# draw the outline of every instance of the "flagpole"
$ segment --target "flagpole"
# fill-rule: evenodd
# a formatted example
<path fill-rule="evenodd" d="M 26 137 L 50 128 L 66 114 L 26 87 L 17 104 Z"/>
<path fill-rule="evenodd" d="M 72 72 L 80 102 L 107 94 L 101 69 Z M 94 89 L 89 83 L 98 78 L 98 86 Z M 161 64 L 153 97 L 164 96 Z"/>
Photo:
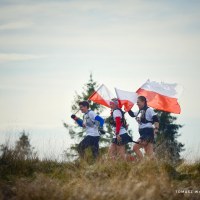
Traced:
<path fill-rule="evenodd" d="M 98 89 L 91 94 L 88 98 L 89 100 L 103 85 L 103 83 Z"/>
<path fill-rule="evenodd" d="M 103 85 L 103 84 L 95 91 L 88 97 L 87 101 L 100 89 Z M 81 110 L 79 109 L 73 114 L 75 115 Z"/>

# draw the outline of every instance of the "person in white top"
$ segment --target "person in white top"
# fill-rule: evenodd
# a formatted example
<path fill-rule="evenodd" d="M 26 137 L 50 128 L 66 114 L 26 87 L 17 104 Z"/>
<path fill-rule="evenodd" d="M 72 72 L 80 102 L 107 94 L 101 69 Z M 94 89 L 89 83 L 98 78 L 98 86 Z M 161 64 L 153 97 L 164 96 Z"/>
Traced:
<path fill-rule="evenodd" d="M 83 101 L 79 103 L 80 110 L 81 110 L 84 115 L 83 120 L 79 118 L 74 115 L 71 115 L 71 118 L 75 120 L 79 126 L 80 126 L 86 129 L 86 137 L 80 142 L 78 146 L 78 150 L 80 157 L 84 158 L 85 149 L 89 147 L 91 147 L 93 155 L 94 158 L 96 159 L 98 155 L 99 149 L 99 143 L 100 133 L 105 135 L 105 131 L 103 129 L 104 120 L 92 110 L 89 110 L 89 104 L 87 101 Z"/>
<path fill-rule="evenodd" d="M 112 99 L 112 100 L 110 103 L 111 111 L 110 122 L 111 126 L 113 126 L 114 133 L 112 141 L 112 143 L 109 148 L 109 156 L 114 159 L 118 156 L 122 159 L 126 160 L 126 158 L 125 145 L 129 142 L 133 142 L 132 138 L 127 134 L 127 126 L 126 121 L 124 117 L 124 112 L 120 109 L 118 99 Z"/>
<path fill-rule="evenodd" d="M 138 112 L 128 111 L 128 112 L 131 117 L 135 117 L 139 125 L 139 131 L 140 137 L 138 140 L 139 144 L 134 144 L 133 149 L 133 150 L 136 154 L 139 160 L 143 158 L 143 155 L 141 151 L 139 150 L 143 147 L 147 156 L 152 157 L 153 155 L 153 148 L 154 138 L 154 134 L 157 134 L 159 127 L 158 117 L 157 116 L 153 109 L 148 107 L 146 98 L 143 96 L 139 96 L 137 100 L 137 104 L 139 108 L 139 110 Z"/>

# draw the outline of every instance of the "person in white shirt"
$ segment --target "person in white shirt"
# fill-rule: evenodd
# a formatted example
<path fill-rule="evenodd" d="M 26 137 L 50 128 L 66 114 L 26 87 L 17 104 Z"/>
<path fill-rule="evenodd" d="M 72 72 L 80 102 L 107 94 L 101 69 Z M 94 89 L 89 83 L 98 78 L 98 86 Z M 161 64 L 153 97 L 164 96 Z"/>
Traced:
<path fill-rule="evenodd" d="M 143 158 L 143 155 L 141 151 L 139 150 L 143 147 L 147 156 L 152 157 L 153 155 L 153 151 L 154 135 L 157 134 L 159 127 L 159 123 L 157 115 L 151 107 L 150 109 L 147 105 L 147 101 L 145 97 L 143 96 L 139 96 L 137 100 L 137 104 L 139 108 L 139 110 L 138 112 L 128 111 L 128 112 L 131 117 L 135 117 L 139 125 L 139 131 L 140 137 L 138 140 L 139 144 L 134 144 L 133 149 L 133 150 L 136 154 L 139 160 Z"/>
<path fill-rule="evenodd" d="M 114 133 L 112 141 L 112 143 L 109 148 L 109 157 L 113 158 L 114 159 L 117 157 L 115 156 L 119 156 L 121 159 L 126 160 L 126 158 L 125 145 L 130 142 L 133 142 L 132 138 L 127 134 L 127 126 L 126 121 L 124 117 L 124 112 L 120 109 L 118 99 L 112 99 L 110 103 L 111 111 L 110 122 L 111 126 L 113 126 Z"/>
<path fill-rule="evenodd" d="M 91 147 L 92 152 L 95 159 L 97 158 L 99 151 L 99 143 L 100 133 L 105 135 L 105 131 L 103 129 L 104 120 L 92 110 L 89 110 L 89 104 L 87 101 L 83 101 L 79 103 L 79 107 L 80 109 L 84 115 L 83 120 L 79 118 L 74 115 L 71 115 L 71 118 L 75 120 L 79 126 L 80 126 L 86 129 L 86 137 L 80 142 L 78 146 L 78 150 L 80 157 L 84 158 L 85 149 L 89 147 Z"/>

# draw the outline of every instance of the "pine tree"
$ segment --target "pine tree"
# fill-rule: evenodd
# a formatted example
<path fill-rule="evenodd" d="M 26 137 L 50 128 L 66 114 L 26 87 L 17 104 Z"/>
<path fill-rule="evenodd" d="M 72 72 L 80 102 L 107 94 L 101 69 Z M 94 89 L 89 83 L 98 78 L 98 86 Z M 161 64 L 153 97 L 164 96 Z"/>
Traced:
<path fill-rule="evenodd" d="M 79 108 L 79 102 L 81 101 L 88 100 L 89 97 L 94 93 L 98 86 L 97 81 L 96 83 L 93 79 L 92 73 L 91 72 L 90 77 L 88 83 L 87 83 L 84 85 L 82 94 L 80 96 L 76 91 L 76 97 L 75 95 L 73 104 L 71 108 L 72 112 L 76 112 Z M 103 107 L 101 105 L 91 102 L 90 103 L 90 109 L 97 113 L 98 114 L 99 114 L 103 111 Z"/>
<path fill-rule="evenodd" d="M 16 141 L 15 146 L 10 146 L 8 141 L 4 144 L 0 145 L 0 164 L 6 164 L 10 163 L 14 160 L 23 160 L 34 159 L 38 159 L 37 154 L 38 153 L 34 151 L 34 147 L 31 146 L 29 136 L 25 131 L 22 131 L 18 140 Z"/>
<path fill-rule="evenodd" d="M 17 157 L 19 157 L 21 159 L 31 159 L 36 157 L 36 152 L 34 152 L 34 147 L 31 146 L 30 142 L 29 135 L 24 132 L 26 131 L 23 131 L 20 133 L 21 135 L 18 141 L 16 141 L 15 149 L 14 150 L 16 153 Z"/>
<path fill-rule="evenodd" d="M 177 138 L 181 135 L 177 133 L 181 127 L 182 129 L 182 125 L 178 124 L 175 123 L 177 119 L 177 117 L 171 115 L 170 113 L 166 112 L 156 111 L 159 119 L 159 122 L 160 126 L 158 135 L 156 141 L 155 149 L 156 157 L 159 159 L 164 160 L 174 165 L 175 165 L 181 161 L 180 154 L 180 152 L 184 150 L 183 148 L 184 146 L 182 143 L 178 142 Z"/>

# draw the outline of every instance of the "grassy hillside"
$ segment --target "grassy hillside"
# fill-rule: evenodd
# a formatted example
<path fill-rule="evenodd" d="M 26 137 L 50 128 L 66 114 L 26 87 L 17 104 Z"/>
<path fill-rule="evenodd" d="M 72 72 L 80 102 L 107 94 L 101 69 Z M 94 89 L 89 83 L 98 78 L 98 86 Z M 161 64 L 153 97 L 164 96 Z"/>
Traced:
<path fill-rule="evenodd" d="M 83 199 L 92 200 L 103 200 L 107 199 L 112 200 L 131 199 L 129 200 L 138 199 L 142 200 L 145 199 L 151 200 L 160 199 L 200 199 L 200 162 L 189 164 L 183 163 L 175 168 L 167 163 L 156 161 L 151 161 L 145 160 L 139 163 L 135 162 L 113 161 L 101 158 L 95 163 L 89 163 L 85 161 L 78 161 L 63 163 L 59 163 L 55 161 L 32 159 L 22 159 L 9 155 L 0 158 L 0 199 L 13 199 L 17 200 L 38 199 L 54 199 L 58 200 L 63 199 L 75 199 L 79 200 Z"/>

